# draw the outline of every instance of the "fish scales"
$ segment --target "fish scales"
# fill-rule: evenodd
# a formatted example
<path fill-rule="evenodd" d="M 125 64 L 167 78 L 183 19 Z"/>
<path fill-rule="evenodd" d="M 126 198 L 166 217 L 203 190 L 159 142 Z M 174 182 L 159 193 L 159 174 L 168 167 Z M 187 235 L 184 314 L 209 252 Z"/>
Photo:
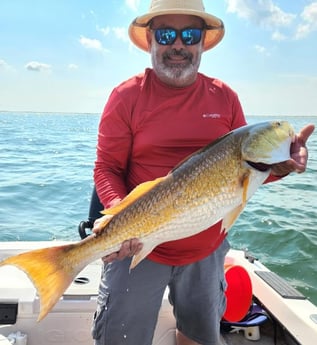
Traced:
<path fill-rule="evenodd" d="M 125 238 L 136 237 L 142 239 L 152 234 L 154 228 L 158 238 L 164 238 L 166 242 L 194 234 L 198 228 L 203 230 L 218 220 L 213 218 L 218 214 L 222 215 L 220 210 L 229 200 L 236 199 L 236 204 L 241 203 L 241 194 L 242 186 L 239 180 L 248 170 L 240 164 L 240 156 L 237 143 L 232 141 L 230 147 L 222 142 L 218 143 L 217 147 L 210 147 L 204 150 L 188 161 L 179 169 L 174 170 L 168 178 L 149 192 L 147 196 L 141 199 L 114 217 L 107 228 L 104 236 L 109 236 L 111 232 L 115 232 L 118 227 Z M 234 173 L 227 176 L 222 172 L 226 169 Z M 217 150 L 219 150 L 217 154 L 212 154 Z M 141 218 L 140 213 L 146 215 Z M 192 204 L 192 208 L 187 206 Z"/>

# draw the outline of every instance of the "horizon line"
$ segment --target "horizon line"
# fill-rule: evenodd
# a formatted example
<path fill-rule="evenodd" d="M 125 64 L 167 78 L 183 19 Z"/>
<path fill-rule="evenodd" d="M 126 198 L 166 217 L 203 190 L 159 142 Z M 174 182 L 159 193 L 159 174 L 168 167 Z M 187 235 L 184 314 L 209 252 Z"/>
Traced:
<path fill-rule="evenodd" d="M 102 112 L 85 112 L 65 111 L 42 111 L 22 110 L 0 110 L 0 113 L 22 113 L 43 114 L 51 114 L 72 115 L 102 115 Z M 317 114 L 313 115 L 296 115 L 286 114 L 282 115 L 282 114 L 277 115 L 263 114 L 245 114 L 246 117 L 298 117 L 317 117 Z"/>

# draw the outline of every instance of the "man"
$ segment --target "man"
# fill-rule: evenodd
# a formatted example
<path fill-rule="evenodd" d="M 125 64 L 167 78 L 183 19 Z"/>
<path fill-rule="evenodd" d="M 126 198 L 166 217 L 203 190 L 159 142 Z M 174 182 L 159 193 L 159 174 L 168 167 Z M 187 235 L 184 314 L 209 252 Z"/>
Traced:
<path fill-rule="evenodd" d="M 202 1 L 153 0 L 149 13 L 135 19 L 129 29 L 130 38 L 137 46 L 151 54 L 153 68 L 124 82 L 114 89 L 105 107 L 100 124 L 94 177 L 99 197 L 106 209 L 119 202 L 138 184 L 167 174 L 173 167 L 190 154 L 223 134 L 247 124 L 236 93 L 220 81 L 198 73 L 202 53 L 216 45 L 223 38 L 224 28 L 221 20 L 205 12 Z M 129 274 L 130 258 L 143 247 L 136 238 L 124 242 L 119 252 L 106 257 L 101 281 L 93 332 L 96 345 L 151 345 L 161 301 L 167 285 L 170 289 L 170 297 L 177 323 L 177 345 L 207 345 L 220 344 L 219 324 L 225 308 L 225 298 L 224 259 L 229 247 L 224 235 L 220 235 L 221 222 L 199 234 L 182 240 L 168 242 L 159 246 Z M 301 133 L 292 147 L 292 160 L 274 167 L 273 174 L 281 176 L 295 170 L 300 172 L 305 170 L 307 160 L 306 141 L 313 130 L 313 126 L 308 126 Z M 97 220 L 94 231 L 100 231 Z M 271 180 L 278 179 L 272 175 Z"/>

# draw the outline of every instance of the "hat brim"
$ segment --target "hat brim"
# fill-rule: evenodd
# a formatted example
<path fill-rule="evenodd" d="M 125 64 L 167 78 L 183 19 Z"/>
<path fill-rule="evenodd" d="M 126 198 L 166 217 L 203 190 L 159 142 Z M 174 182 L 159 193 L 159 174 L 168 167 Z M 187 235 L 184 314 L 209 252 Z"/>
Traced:
<path fill-rule="evenodd" d="M 181 10 L 179 8 L 175 9 L 171 9 L 162 11 L 157 11 L 152 13 L 137 17 L 131 24 L 128 31 L 130 39 L 136 46 L 145 51 L 149 53 L 149 49 L 146 34 L 147 28 L 151 20 L 155 17 L 162 15 L 174 14 L 193 15 L 201 18 L 205 21 L 206 25 L 206 29 L 204 43 L 204 51 L 211 49 L 221 41 L 223 37 L 225 32 L 224 27 L 222 20 L 210 14 L 204 12 L 192 10 Z"/>

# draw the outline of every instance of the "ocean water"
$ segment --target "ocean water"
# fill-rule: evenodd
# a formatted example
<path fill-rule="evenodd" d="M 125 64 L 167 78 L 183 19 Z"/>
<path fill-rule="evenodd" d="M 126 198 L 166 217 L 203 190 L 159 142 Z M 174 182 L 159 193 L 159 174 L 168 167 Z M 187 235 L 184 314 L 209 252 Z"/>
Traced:
<path fill-rule="evenodd" d="M 79 222 L 87 219 L 93 183 L 92 173 L 95 157 L 95 152 L 99 114 L 69 114 L 0 112 L 0 241 L 79 240 L 78 229 Z M 244 211 L 230 232 L 229 237 L 232 248 L 246 249 L 272 270 L 281 275 L 317 305 L 317 182 L 317 130 L 308 141 L 310 157 L 307 171 L 303 174 L 293 174 L 277 182 L 262 186 L 248 203 Z M 317 124 L 317 117 L 278 117 L 291 122 L 297 132 L 304 124 L 311 123 Z M 248 117 L 249 123 L 259 122 L 273 117 Z"/>

